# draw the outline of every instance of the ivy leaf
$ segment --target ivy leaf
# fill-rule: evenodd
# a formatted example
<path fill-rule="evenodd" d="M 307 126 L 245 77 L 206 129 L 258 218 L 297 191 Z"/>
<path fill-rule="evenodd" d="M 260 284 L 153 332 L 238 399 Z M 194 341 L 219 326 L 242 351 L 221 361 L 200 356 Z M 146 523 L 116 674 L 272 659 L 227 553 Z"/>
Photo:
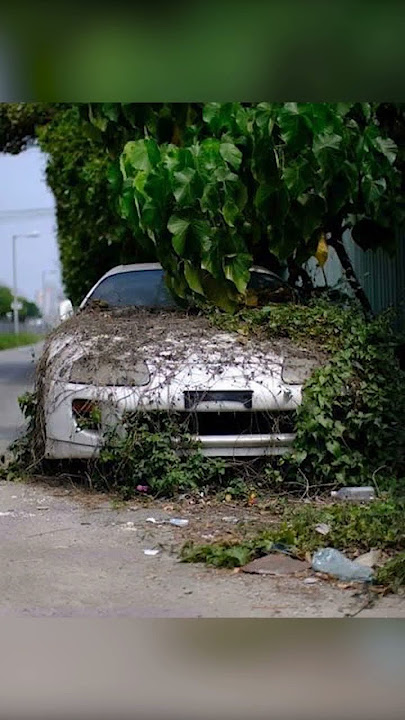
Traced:
<path fill-rule="evenodd" d="M 173 193 L 176 200 L 182 206 L 191 204 L 195 199 L 192 188 L 192 184 L 196 174 L 196 171 L 192 168 L 184 168 L 184 170 L 174 173 L 173 180 Z"/>
<path fill-rule="evenodd" d="M 215 170 L 222 162 L 220 152 L 220 141 L 215 138 L 206 138 L 198 148 L 197 156 L 200 164 L 207 170 L 210 171 Z"/>
<path fill-rule="evenodd" d="M 378 200 L 385 192 L 387 187 L 385 178 L 374 179 L 370 175 L 366 175 L 363 179 L 362 177 L 361 186 L 365 201 L 369 204 L 374 202 Z"/>
<path fill-rule="evenodd" d="M 123 154 L 122 153 L 125 167 L 131 167 L 136 170 L 141 170 L 149 172 L 152 168 L 149 158 L 146 142 L 145 140 L 129 141 L 124 147 Z"/>
<path fill-rule="evenodd" d="M 168 230 L 174 235 L 182 234 L 186 231 L 190 225 L 190 220 L 181 217 L 177 215 L 172 215 L 169 219 L 167 226 Z"/>
<path fill-rule="evenodd" d="M 222 274 L 222 260 L 223 256 L 218 237 L 215 235 L 208 237 L 202 242 L 201 265 L 202 269 L 206 271 L 216 278 L 221 278 Z"/>
<path fill-rule="evenodd" d="M 105 116 L 110 120 L 116 122 L 118 121 L 119 114 L 118 105 L 117 103 L 102 103 L 102 110 Z"/>
<path fill-rule="evenodd" d="M 392 139 L 388 138 L 385 139 L 379 136 L 374 139 L 374 146 L 387 158 L 391 165 L 394 163 L 396 158 L 398 149 L 396 143 Z"/>
<path fill-rule="evenodd" d="M 242 153 L 233 143 L 227 142 L 222 142 L 220 145 L 220 153 L 223 159 L 231 165 L 234 169 L 238 170 L 241 164 L 242 160 Z"/>
<path fill-rule="evenodd" d="M 292 162 L 283 169 L 282 177 L 289 191 L 296 197 L 305 191 L 313 181 L 312 176 L 312 171 L 306 159 L 295 162 Z"/>
<path fill-rule="evenodd" d="M 342 142 L 342 136 L 336 134 L 332 132 L 325 131 L 314 138 L 313 145 L 313 151 L 318 160 L 321 153 L 326 150 L 338 150 Z"/>
<path fill-rule="evenodd" d="M 176 215 L 172 215 L 169 220 L 167 226 L 168 230 L 173 234 L 172 241 L 172 245 L 176 253 L 181 257 L 184 255 L 187 237 L 187 233 L 190 225 L 190 221 L 186 219 L 180 217 Z"/>
<path fill-rule="evenodd" d="M 191 264 L 190 261 L 185 261 L 184 266 L 184 275 L 187 282 L 190 288 L 195 292 L 199 294 L 204 295 L 204 291 L 201 284 L 200 270 Z"/>
<path fill-rule="evenodd" d="M 206 275 L 203 281 L 204 293 L 208 300 L 218 307 L 228 312 L 233 313 L 236 307 L 238 299 L 236 291 L 232 291 L 232 286 L 228 284 L 228 288 L 223 280 L 218 280 L 210 275 Z"/>
<path fill-rule="evenodd" d="M 221 103 L 217 102 L 209 102 L 204 105 L 203 114 L 203 119 L 207 124 L 211 126 L 215 118 L 219 115 L 221 107 Z"/>
<path fill-rule="evenodd" d="M 249 270 L 251 265 L 252 259 L 251 255 L 245 253 L 235 255 L 232 257 L 225 257 L 223 261 L 223 268 L 225 277 L 233 283 L 237 289 L 239 293 L 243 294 L 245 291 L 250 278 L 250 272 Z"/>
<path fill-rule="evenodd" d="M 238 206 L 232 201 L 227 201 L 224 205 L 222 211 L 225 221 L 229 226 L 234 227 L 235 221 L 239 214 L 240 214 Z"/>

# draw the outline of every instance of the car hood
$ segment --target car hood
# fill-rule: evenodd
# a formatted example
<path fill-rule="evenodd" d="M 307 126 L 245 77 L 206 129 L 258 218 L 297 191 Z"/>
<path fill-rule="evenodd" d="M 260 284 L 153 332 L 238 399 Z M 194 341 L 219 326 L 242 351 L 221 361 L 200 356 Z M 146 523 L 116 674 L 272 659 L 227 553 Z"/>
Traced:
<path fill-rule="evenodd" d="M 245 336 L 243 326 L 233 332 L 225 332 L 213 327 L 205 316 L 188 314 L 180 311 L 155 311 L 135 310 L 125 312 L 93 310 L 84 312 L 62 324 L 49 338 L 44 351 L 44 363 L 53 379 L 77 383 L 103 385 L 144 385 L 152 374 L 169 376 L 187 368 L 210 370 L 215 375 L 223 375 L 231 368 L 252 376 L 270 373 L 280 377 L 287 360 L 290 370 L 292 382 L 303 382 L 313 369 L 326 359 L 322 354 L 295 346 L 292 342 Z"/>

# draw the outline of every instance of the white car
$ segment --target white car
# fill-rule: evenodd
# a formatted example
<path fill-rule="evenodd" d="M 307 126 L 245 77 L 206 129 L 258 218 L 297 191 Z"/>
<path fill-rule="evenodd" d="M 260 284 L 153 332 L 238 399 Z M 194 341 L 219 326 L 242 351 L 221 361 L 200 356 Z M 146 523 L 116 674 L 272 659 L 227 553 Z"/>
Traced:
<path fill-rule="evenodd" d="M 158 263 L 117 266 L 106 273 L 89 292 L 75 315 L 69 302 L 63 301 L 62 317 L 73 316 L 52 333 L 46 345 L 42 362 L 41 399 L 44 412 L 45 456 L 52 459 L 73 458 L 88 459 L 96 455 L 103 442 L 106 430 L 117 424 L 125 412 L 175 412 L 189 420 L 189 429 L 199 442 L 203 453 L 210 456 L 246 456 L 279 455 L 290 449 L 294 439 L 294 415 L 301 398 L 302 384 L 319 362 L 319 355 L 294 347 L 289 341 L 251 340 L 237 332 L 223 332 L 214 327 L 204 315 L 178 308 L 165 286 L 163 269 Z M 250 287 L 275 289 L 287 286 L 279 277 L 262 268 L 254 267 L 251 271 Z"/>

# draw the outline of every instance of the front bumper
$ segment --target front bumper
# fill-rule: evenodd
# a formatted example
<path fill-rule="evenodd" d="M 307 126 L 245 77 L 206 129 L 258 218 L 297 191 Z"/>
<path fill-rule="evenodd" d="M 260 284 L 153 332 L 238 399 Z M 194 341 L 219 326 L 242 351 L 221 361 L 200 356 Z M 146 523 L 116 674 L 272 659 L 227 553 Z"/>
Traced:
<path fill-rule="evenodd" d="M 185 412 L 184 398 L 186 389 L 184 385 L 175 389 L 164 386 L 151 397 L 143 388 L 103 387 L 55 382 L 50 387 L 46 401 L 46 457 L 56 459 L 90 459 L 97 456 L 102 445 L 105 430 L 119 422 L 124 413 L 138 411 Z M 244 419 L 247 415 L 246 408 L 225 401 L 220 403 L 201 402 L 198 407 L 198 413 L 209 415 L 217 414 L 224 418 L 224 426 L 220 430 L 209 421 L 204 423 L 205 427 L 193 434 L 200 445 L 201 452 L 207 456 L 232 457 L 277 456 L 288 452 L 294 442 L 295 434 L 278 423 L 274 425 L 273 432 L 264 431 L 262 426 L 246 427 L 240 432 L 234 432 L 239 423 L 226 422 L 233 415 Z M 258 415 L 269 414 L 277 419 L 295 411 L 301 400 L 301 387 L 283 387 L 279 382 L 269 387 L 260 382 L 251 381 L 249 388 L 252 392 L 253 401 L 252 412 Z M 73 415 L 72 403 L 76 398 L 97 401 L 102 409 L 102 430 L 79 429 Z M 229 390 L 229 379 L 215 385 L 216 390 Z"/>

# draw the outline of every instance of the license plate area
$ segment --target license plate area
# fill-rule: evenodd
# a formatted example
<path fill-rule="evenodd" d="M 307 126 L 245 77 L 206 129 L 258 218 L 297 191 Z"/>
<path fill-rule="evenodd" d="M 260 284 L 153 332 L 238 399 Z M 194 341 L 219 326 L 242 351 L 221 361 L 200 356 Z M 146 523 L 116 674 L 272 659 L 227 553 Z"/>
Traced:
<path fill-rule="evenodd" d="M 194 391 L 184 391 L 185 410 L 196 410 L 196 409 L 209 411 L 213 409 L 220 409 L 248 410 L 252 408 L 252 403 L 253 391 L 249 390 L 238 391 L 230 390 L 198 390 Z"/>

